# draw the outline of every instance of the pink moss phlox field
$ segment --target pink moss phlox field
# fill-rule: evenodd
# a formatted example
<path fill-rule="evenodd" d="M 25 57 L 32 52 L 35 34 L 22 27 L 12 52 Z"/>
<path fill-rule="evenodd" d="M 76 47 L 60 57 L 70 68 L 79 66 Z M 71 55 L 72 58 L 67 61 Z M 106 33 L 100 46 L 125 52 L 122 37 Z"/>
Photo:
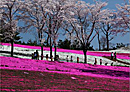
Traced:
<path fill-rule="evenodd" d="M 0 69 L 9 69 L 20 70 L 37 71 L 52 72 L 57 73 L 70 74 L 79 75 L 92 76 L 97 77 L 110 78 L 114 79 L 129 80 L 129 79 L 128 75 L 126 78 L 126 74 L 121 76 L 116 76 L 116 71 L 118 74 L 119 75 L 123 73 L 126 72 L 128 73 L 129 71 L 129 67 L 110 66 L 94 65 L 85 64 L 77 63 L 70 63 L 66 62 L 62 63 L 56 62 L 58 61 L 53 62 L 42 60 L 37 60 L 25 59 L 19 58 L 7 57 L 1 56 L 0 59 Z M 112 74 L 107 74 L 106 71 L 106 70 L 110 73 L 112 72 L 110 71 L 114 71 L 115 72 L 111 75 Z M 80 70 L 85 70 L 89 72 L 84 72 Z M 93 71 L 96 71 L 94 74 Z"/>
<path fill-rule="evenodd" d="M 54 91 L 58 92 L 56 91 L 61 92 L 61 91 L 66 92 L 73 92 L 70 90 L 66 90 L 54 89 L 41 89 L 31 90 L 27 89 L 29 90 L 22 90 L 24 92 L 26 91 L 27 92 L 27 91 L 30 92 L 34 91 L 32 92 L 42 91 L 47 92 L 45 91 L 50 92 L 56 92 Z M 1 91 L 9 91 L 7 92 L 12 91 L 17 91 L 13 89 L 1 89 Z M 22 91 L 19 89 L 16 90 L 21 92 Z"/>
<path fill-rule="evenodd" d="M 88 51 L 87 54 L 87 55 L 98 56 L 111 56 L 111 52 L 99 52 L 95 51 L 97 52 L 92 51 Z M 79 54 L 83 54 L 83 51 L 79 50 L 73 50 L 63 49 L 57 48 L 57 52 L 65 52 Z M 14 44 L 14 47 L 19 47 L 31 49 L 41 49 L 41 47 L 39 46 L 34 46 L 24 45 Z M 130 58 L 130 56 L 129 58 L 130 54 L 126 53 L 117 53 L 117 58 L 122 59 L 128 59 L 129 61 Z M 43 50 L 48 51 L 50 51 L 50 48 L 48 47 L 44 47 Z M 2 43 L 2 45 L 11 46 L 10 43 Z M 51 49 L 54 51 L 54 48 Z"/>

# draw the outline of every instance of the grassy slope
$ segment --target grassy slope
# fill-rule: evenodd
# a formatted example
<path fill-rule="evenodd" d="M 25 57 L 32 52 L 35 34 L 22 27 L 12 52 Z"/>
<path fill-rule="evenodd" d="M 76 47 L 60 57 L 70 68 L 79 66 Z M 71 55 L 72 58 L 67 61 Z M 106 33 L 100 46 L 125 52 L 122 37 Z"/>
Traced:
<path fill-rule="evenodd" d="M 129 81 L 127 80 L 120 80 L 116 79 L 102 78 L 86 76 L 73 75 L 67 74 L 50 73 L 44 72 L 29 71 L 21 70 L 10 70 L 2 69 L 0 70 L 1 74 L 0 76 L 1 78 L 1 82 L 0 87 L 1 85 L 1 91 L 7 91 L 5 90 L 12 91 L 11 89 L 13 89 L 13 91 L 24 91 L 31 90 L 36 91 L 36 88 L 37 89 L 44 89 L 44 91 L 47 91 L 49 88 L 51 92 L 52 91 L 56 90 L 63 91 L 63 90 L 65 91 L 69 90 L 74 91 L 81 91 L 81 90 L 86 92 L 87 91 L 99 91 L 97 92 L 106 91 L 104 92 L 109 91 L 109 92 L 116 91 L 124 91 L 128 92 L 129 90 Z M 71 79 L 71 77 L 75 77 L 77 79 Z M 25 74 L 25 72 L 29 73 L 30 74 Z M 40 91 L 41 90 L 37 90 L 38 91 Z"/>

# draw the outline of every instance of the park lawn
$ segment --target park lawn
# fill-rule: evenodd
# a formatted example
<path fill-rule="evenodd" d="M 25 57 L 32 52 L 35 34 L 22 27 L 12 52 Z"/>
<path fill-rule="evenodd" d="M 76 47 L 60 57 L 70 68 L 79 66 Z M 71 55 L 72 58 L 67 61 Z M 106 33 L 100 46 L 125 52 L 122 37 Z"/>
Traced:
<path fill-rule="evenodd" d="M 1 83 L 0 84 L 1 89 L 0 91 L 81 91 L 96 91 L 100 92 L 105 91 L 105 92 L 110 91 L 122 92 L 123 91 L 128 92 L 129 90 L 129 81 L 127 80 L 116 79 L 108 78 L 102 78 L 89 76 L 79 75 L 66 74 L 54 73 L 49 72 L 33 71 L 21 70 L 17 70 L 1 69 L 0 72 Z"/>

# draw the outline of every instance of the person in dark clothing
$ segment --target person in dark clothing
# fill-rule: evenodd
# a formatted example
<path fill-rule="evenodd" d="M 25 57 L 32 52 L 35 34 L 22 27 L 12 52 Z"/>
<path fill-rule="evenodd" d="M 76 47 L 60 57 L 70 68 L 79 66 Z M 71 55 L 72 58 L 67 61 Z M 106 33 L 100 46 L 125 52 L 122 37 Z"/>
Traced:
<path fill-rule="evenodd" d="M 95 65 L 97 64 L 97 59 L 95 58 L 94 66 Z"/>
<path fill-rule="evenodd" d="M 114 54 L 114 58 L 116 61 L 116 51 Z"/>
<path fill-rule="evenodd" d="M 35 51 L 34 53 L 34 59 L 38 58 L 37 57 L 37 55 Z"/>
<path fill-rule="evenodd" d="M 111 60 L 113 60 L 113 56 L 114 56 L 112 51 L 111 56 Z"/>
<path fill-rule="evenodd" d="M 68 54 L 66 58 L 67 62 L 69 61 L 68 56 Z"/>
<path fill-rule="evenodd" d="M 48 62 L 48 54 L 46 54 L 46 59 Z"/>
<path fill-rule="evenodd" d="M 32 59 L 34 59 L 34 53 L 32 53 Z"/>
<path fill-rule="evenodd" d="M 56 61 L 59 61 L 59 55 L 56 55 Z"/>
<path fill-rule="evenodd" d="M 39 54 L 37 49 L 35 53 L 34 51 L 34 59 L 39 60 Z"/>
<path fill-rule="evenodd" d="M 71 60 L 69 61 L 73 62 L 73 56 L 71 56 Z"/>
<path fill-rule="evenodd" d="M 77 57 L 77 63 L 79 63 L 79 57 Z"/>
<path fill-rule="evenodd" d="M 100 59 L 100 65 L 102 65 L 102 59 Z"/>

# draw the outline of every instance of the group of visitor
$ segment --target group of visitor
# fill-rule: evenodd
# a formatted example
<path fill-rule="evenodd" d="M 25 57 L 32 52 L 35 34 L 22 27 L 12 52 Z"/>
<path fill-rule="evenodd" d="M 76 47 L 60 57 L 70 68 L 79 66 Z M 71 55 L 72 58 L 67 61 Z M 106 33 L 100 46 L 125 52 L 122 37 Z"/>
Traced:
<path fill-rule="evenodd" d="M 39 59 L 39 54 L 37 49 L 36 52 L 32 53 L 32 59 L 40 60 Z M 59 61 L 59 55 L 56 55 L 56 56 L 55 60 L 58 61 Z M 47 53 L 46 55 L 46 61 L 47 59 L 47 62 L 49 57 Z M 53 54 L 52 57 L 50 58 L 53 62 Z M 43 60 L 43 55 L 42 58 Z"/>
<path fill-rule="evenodd" d="M 36 52 L 32 53 L 32 59 L 40 60 L 39 59 L 39 54 L 37 49 Z"/>
<path fill-rule="evenodd" d="M 36 52 L 32 53 L 32 59 L 40 60 L 39 59 L 39 54 L 37 49 Z M 69 62 L 69 61 L 73 62 L 73 56 L 70 57 L 70 61 L 69 58 L 69 56 L 67 54 L 66 61 Z M 58 61 L 60 60 L 59 55 L 56 55 L 55 60 Z M 47 62 L 49 57 L 47 53 L 46 56 L 45 55 Z M 77 62 L 79 62 L 79 57 L 77 57 Z M 52 57 L 50 58 L 53 62 L 53 54 Z"/>
<path fill-rule="evenodd" d="M 32 59 L 36 59 L 36 60 L 39 60 L 39 53 L 38 53 L 38 50 L 36 50 L 36 52 L 32 53 Z M 113 57 L 116 60 L 116 52 L 113 53 L 113 52 L 111 53 L 111 60 L 113 60 Z M 56 58 L 55 58 L 56 61 L 59 61 L 59 55 L 56 55 Z M 69 56 L 67 55 L 66 60 L 67 62 L 69 62 Z M 46 54 L 46 60 L 48 61 L 48 58 L 49 58 L 48 54 Z M 70 57 L 70 61 L 73 62 L 73 56 Z M 77 62 L 79 62 L 79 57 L 77 57 Z M 53 56 L 50 58 L 53 61 Z M 102 63 L 102 61 L 100 60 L 100 63 Z M 95 61 L 96 61 L 96 60 Z M 96 62 L 95 62 L 96 63 Z"/>
<path fill-rule="evenodd" d="M 67 54 L 66 61 L 69 62 L 69 58 Z M 73 56 L 71 56 L 70 61 L 73 62 Z"/>
<path fill-rule="evenodd" d="M 116 52 L 113 53 L 112 51 L 111 56 L 111 60 L 113 60 L 113 56 L 116 61 Z"/>

